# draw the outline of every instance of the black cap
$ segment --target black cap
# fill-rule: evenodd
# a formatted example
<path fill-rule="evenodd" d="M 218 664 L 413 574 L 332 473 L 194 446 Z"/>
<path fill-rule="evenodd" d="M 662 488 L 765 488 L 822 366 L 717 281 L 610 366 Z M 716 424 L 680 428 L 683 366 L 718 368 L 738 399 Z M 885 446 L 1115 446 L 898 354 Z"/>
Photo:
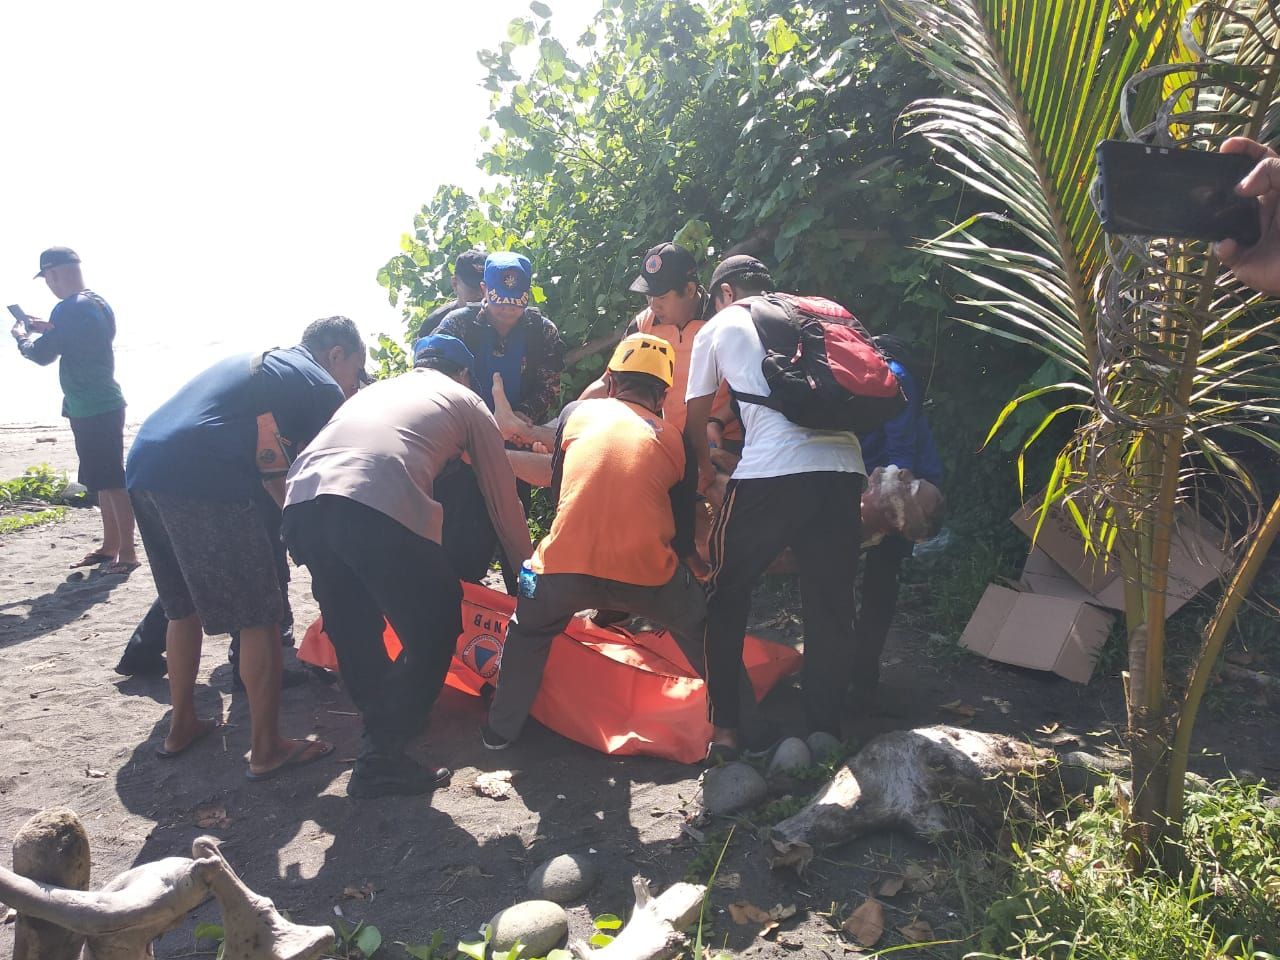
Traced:
<path fill-rule="evenodd" d="M 727 282 L 733 277 L 746 274 L 760 274 L 772 281 L 769 269 L 758 259 L 749 255 L 741 254 L 728 257 L 715 268 L 709 286 L 713 294 L 720 284 Z"/>
<path fill-rule="evenodd" d="M 473 248 L 462 253 L 454 261 L 454 276 L 461 282 L 469 286 L 478 288 L 483 280 L 486 255 L 483 251 Z"/>
<path fill-rule="evenodd" d="M 40 270 L 33 279 L 38 279 L 43 277 L 46 270 L 55 267 L 70 264 L 77 264 L 81 262 L 80 258 L 74 251 L 67 247 L 58 246 L 49 248 L 41 253 L 39 262 Z"/>
<path fill-rule="evenodd" d="M 693 255 L 676 243 L 667 242 L 658 245 L 648 250 L 643 261 L 641 274 L 629 287 L 629 291 L 657 297 L 683 287 L 690 282 L 697 282 L 697 266 Z"/>

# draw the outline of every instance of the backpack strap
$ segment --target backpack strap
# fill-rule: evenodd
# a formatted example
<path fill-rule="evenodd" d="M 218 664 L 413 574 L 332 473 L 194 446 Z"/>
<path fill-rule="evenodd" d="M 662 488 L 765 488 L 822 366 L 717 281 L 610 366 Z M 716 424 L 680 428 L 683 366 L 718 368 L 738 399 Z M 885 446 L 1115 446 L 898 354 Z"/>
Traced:
<path fill-rule="evenodd" d="M 762 294 L 742 299 L 733 305 L 747 307 L 758 336 L 767 355 L 771 349 L 767 332 L 772 332 L 781 339 L 783 328 L 794 329 L 794 307 L 788 299 L 774 294 Z M 739 391 L 730 384 L 731 398 L 735 404 L 744 402 L 776 409 L 776 404 L 770 397 Z M 798 345 L 800 336 L 796 333 L 791 339 Z"/>

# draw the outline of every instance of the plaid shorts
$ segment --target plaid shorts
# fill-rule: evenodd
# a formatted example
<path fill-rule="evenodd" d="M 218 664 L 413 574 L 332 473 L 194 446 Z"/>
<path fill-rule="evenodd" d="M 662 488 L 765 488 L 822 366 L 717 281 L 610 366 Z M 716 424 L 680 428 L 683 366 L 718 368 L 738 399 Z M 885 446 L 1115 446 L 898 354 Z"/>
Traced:
<path fill-rule="evenodd" d="M 284 614 L 271 537 L 260 513 L 262 508 L 253 501 L 222 502 L 189 498 L 150 491 L 130 490 L 130 496 L 160 601 L 169 620 L 179 620 L 196 613 L 206 634 L 215 635 L 279 623 Z"/>

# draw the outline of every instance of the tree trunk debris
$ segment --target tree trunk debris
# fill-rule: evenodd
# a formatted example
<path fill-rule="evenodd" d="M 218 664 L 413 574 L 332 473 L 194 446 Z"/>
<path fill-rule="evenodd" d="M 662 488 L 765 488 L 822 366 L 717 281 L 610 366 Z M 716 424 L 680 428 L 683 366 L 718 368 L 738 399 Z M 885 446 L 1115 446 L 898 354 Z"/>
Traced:
<path fill-rule="evenodd" d="M 800 812 L 774 826 L 769 837 L 771 866 L 789 866 L 801 872 L 819 848 L 845 843 L 875 830 L 899 829 L 933 839 L 961 826 L 995 835 L 1003 825 L 1011 806 L 1020 802 L 1009 784 L 1019 775 L 1034 774 L 1045 768 L 1053 754 L 1009 737 L 946 726 L 891 732 L 875 738 L 838 770 L 829 784 Z"/>
<path fill-rule="evenodd" d="M 673 885 L 657 897 L 653 897 L 648 882 L 637 876 L 633 881 L 635 907 L 630 919 L 611 944 L 597 949 L 577 940 L 569 946 L 577 960 L 668 960 L 689 947 L 689 941 L 684 932 L 698 920 L 706 892 L 704 885 L 681 882 Z"/>
<path fill-rule="evenodd" d="M 15 842 L 14 872 L 0 867 L 0 899 L 18 912 L 19 935 L 15 937 L 15 960 L 76 960 L 83 953 L 87 960 L 147 960 L 153 956 L 151 944 L 159 936 L 181 923 L 188 912 L 214 896 L 222 909 L 226 960 L 317 960 L 335 940 L 330 927 L 309 927 L 292 923 L 279 914 L 270 900 L 253 893 L 243 884 L 219 852 L 216 839 L 204 835 L 193 842 L 193 858 L 171 857 L 125 871 L 97 891 L 88 891 L 88 841 L 81 823 L 72 811 L 58 810 L 39 813 L 20 830 Z"/>

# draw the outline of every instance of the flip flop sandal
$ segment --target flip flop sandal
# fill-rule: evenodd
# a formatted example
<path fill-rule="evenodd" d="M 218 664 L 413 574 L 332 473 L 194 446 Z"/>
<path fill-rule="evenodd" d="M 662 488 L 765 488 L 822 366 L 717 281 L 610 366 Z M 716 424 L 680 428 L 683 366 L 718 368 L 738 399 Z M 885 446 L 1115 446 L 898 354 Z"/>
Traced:
<path fill-rule="evenodd" d="M 225 725 L 221 721 L 216 721 L 201 731 L 184 746 L 178 750 L 170 751 L 165 748 L 162 741 L 161 745 L 156 748 L 155 753 L 158 758 L 166 760 L 174 759 L 186 753 L 195 745 L 209 736 L 216 731 L 223 729 Z"/>
<path fill-rule="evenodd" d="M 137 569 L 141 566 L 141 561 L 136 561 L 128 562 L 122 561 L 118 561 L 108 565 L 103 571 L 103 575 L 118 575 L 127 576 Z"/>
<path fill-rule="evenodd" d="M 102 563 L 114 560 L 113 555 L 109 555 L 99 551 L 94 551 L 87 554 L 79 561 L 70 565 L 68 569 L 74 569 L 91 566 L 96 566 Z"/>
<path fill-rule="evenodd" d="M 246 770 L 246 779 L 253 782 L 269 780 L 284 772 L 311 764 L 332 754 L 335 748 L 333 744 L 312 740 L 305 740 L 299 742 L 282 763 L 268 770 L 260 772 L 255 772 L 250 768 Z M 323 748 L 307 757 L 308 752 L 318 745 Z"/>

